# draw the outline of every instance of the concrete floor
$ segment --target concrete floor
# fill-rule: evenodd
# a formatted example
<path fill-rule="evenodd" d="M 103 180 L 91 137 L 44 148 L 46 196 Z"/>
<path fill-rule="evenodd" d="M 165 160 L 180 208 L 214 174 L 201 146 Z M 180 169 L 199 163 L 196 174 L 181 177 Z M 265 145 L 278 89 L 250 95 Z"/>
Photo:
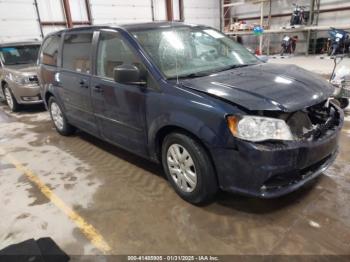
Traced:
<path fill-rule="evenodd" d="M 0 105 L 0 197 L 1 201 L 0 248 L 29 238 L 52 237 L 67 254 L 101 254 L 101 248 L 86 237 L 86 232 L 79 227 L 73 217 L 69 217 L 55 199 L 51 200 L 44 196 L 40 187 L 29 178 L 34 175 L 57 196 L 68 207 L 73 209 L 81 218 L 94 227 L 110 248 L 107 254 L 350 254 L 350 142 L 350 117 L 348 117 L 341 135 L 340 154 L 335 163 L 314 185 L 279 199 L 269 200 L 262 200 L 223 193 L 218 194 L 216 201 L 204 207 L 195 207 L 181 200 L 168 185 L 159 167 L 81 132 L 71 137 L 61 137 L 53 128 L 47 112 L 40 107 L 26 110 L 16 114 L 8 112 L 6 105 Z"/>

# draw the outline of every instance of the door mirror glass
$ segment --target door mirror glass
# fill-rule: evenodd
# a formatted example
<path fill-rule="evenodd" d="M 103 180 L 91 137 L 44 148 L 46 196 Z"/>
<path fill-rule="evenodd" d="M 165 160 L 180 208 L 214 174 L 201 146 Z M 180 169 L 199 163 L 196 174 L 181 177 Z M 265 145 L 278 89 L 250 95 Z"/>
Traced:
<path fill-rule="evenodd" d="M 113 71 L 114 79 L 116 82 L 124 84 L 137 85 L 145 85 L 146 83 L 145 81 L 141 79 L 141 76 L 140 71 L 137 66 L 128 64 L 124 64 L 119 66 L 115 67 Z"/>

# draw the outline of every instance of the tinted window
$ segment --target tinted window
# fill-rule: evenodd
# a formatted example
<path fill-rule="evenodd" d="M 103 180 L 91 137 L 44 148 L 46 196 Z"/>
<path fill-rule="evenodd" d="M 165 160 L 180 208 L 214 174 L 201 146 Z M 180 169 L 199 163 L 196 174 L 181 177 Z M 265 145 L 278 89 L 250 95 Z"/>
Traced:
<path fill-rule="evenodd" d="M 81 33 L 79 34 L 71 34 L 65 35 L 64 41 L 63 52 L 63 68 L 64 68 L 82 73 L 90 73 L 91 63 L 90 58 L 92 38 L 92 33 Z"/>
<path fill-rule="evenodd" d="M 40 58 L 40 62 L 43 64 L 56 66 L 57 64 L 58 51 L 60 42 L 60 36 L 51 36 L 45 41 L 42 47 L 42 52 Z"/>
<path fill-rule="evenodd" d="M 126 64 L 136 65 L 144 73 L 144 68 L 139 61 L 125 41 L 119 33 L 113 32 L 105 32 L 101 31 L 100 38 L 98 46 L 97 67 L 97 75 L 109 78 L 113 78 L 113 72 L 114 68 L 121 65 Z"/>
<path fill-rule="evenodd" d="M 22 46 L 13 46 L 1 47 L 0 50 L 0 58 L 5 65 L 27 64 L 31 64 L 36 63 L 38 56 L 39 49 L 40 45 L 26 45 Z"/>

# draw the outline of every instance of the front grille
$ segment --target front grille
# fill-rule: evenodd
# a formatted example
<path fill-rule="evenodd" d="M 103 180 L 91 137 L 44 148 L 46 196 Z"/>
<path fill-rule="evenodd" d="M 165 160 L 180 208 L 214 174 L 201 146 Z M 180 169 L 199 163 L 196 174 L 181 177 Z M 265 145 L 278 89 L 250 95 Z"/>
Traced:
<path fill-rule="evenodd" d="M 38 77 L 36 76 L 30 76 L 29 79 L 30 82 L 34 83 L 38 83 Z"/>
<path fill-rule="evenodd" d="M 336 108 L 331 105 L 327 105 L 328 103 L 323 102 L 323 103 L 310 107 L 304 110 L 293 113 L 287 116 L 286 119 L 287 124 L 289 125 L 294 136 L 298 140 L 316 140 L 324 136 L 327 132 L 335 129 L 335 127 L 339 125 L 340 121 L 340 115 Z"/>
<path fill-rule="evenodd" d="M 308 138 L 314 137 L 312 138 L 317 139 L 321 137 L 329 130 L 333 129 L 337 124 L 337 122 L 335 118 L 331 117 L 329 118 L 328 118 L 326 122 L 323 124 L 316 125 L 313 129 L 303 134 L 303 138 L 310 139 Z"/>

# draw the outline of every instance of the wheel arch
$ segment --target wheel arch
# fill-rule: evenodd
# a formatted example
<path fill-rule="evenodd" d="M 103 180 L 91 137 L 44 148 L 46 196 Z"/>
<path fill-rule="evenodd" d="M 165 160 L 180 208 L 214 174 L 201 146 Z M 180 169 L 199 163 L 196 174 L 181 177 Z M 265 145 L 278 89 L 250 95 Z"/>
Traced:
<path fill-rule="evenodd" d="M 48 91 L 45 93 L 45 95 L 44 100 L 47 107 L 48 105 L 48 104 L 50 97 L 53 97 L 54 96 L 52 92 Z"/>
<path fill-rule="evenodd" d="M 4 88 L 7 83 L 8 85 L 7 81 L 3 80 L 1 80 L 1 90 L 4 91 Z"/>
<path fill-rule="evenodd" d="M 181 133 L 186 135 L 190 137 L 200 144 L 206 152 L 210 160 L 216 175 L 217 176 L 216 168 L 214 162 L 214 160 L 210 151 L 208 147 L 203 141 L 202 139 L 195 134 L 189 130 L 185 128 L 175 125 L 168 125 L 164 126 L 158 130 L 155 136 L 154 151 L 154 155 L 157 160 L 161 163 L 161 158 L 162 154 L 161 150 L 163 142 L 166 136 L 167 136 L 172 133 Z"/>

